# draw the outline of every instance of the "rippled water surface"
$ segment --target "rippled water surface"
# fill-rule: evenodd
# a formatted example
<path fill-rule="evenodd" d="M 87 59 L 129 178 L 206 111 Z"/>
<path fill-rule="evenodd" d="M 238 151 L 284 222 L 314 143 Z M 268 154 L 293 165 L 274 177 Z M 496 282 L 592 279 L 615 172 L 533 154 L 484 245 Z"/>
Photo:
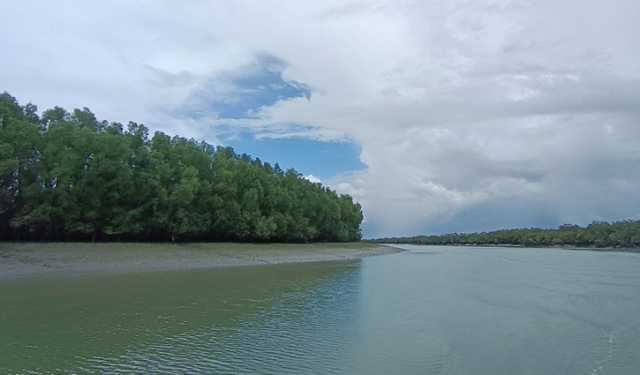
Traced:
<path fill-rule="evenodd" d="M 640 254 L 536 249 L 455 248 L 406 246 L 405 253 L 368 258 L 362 261 L 135 274 L 0 282 L 0 373 L 108 373 L 355 374 L 638 374 L 640 370 Z"/>

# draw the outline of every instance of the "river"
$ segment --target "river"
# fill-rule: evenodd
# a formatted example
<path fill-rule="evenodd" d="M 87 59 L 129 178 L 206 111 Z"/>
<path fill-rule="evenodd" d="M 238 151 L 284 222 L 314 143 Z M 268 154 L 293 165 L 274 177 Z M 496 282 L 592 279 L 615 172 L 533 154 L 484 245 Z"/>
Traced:
<path fill-rule="evenodd" d="M 354 261 L 245 267 L 207 270 L 138 273 L 1 281 L 0 290 L 0 373 L 141 373 L 312 374 L 635 374 L 640 370 L 640 254 L 544 249 L 402 246 L 408 251 Z"/>

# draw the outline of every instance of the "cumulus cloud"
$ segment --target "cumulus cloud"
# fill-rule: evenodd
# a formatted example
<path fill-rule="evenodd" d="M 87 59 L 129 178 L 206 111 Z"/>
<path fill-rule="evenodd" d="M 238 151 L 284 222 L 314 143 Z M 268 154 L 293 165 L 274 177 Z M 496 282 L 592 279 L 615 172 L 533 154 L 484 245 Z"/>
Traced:
<path fill-rule="evenodd" d="M 260 137 L 305 137 L 323 140 L 349 140 L 359 144 L 366 169 L 325 181 L 338 190 L 352 195 L 364 205 L 368 236 L 451 230 L 477 230 L 516 225 L 553 225 L 561 223 L 639 217 L 640 198 L 634 190 L 640 182 L 640 48 L 638 39 L 640 4 L 634 0 L 616 2 L 531 0 L 428 1 L 392 1 L 270 2 L 110 2 L 106 4 L 69 2 L 1 4 L 0 47 L 8 58 L 0 59 L 0 81 L 13 95 L 45 105 L 89 106 L 104 118 L 142 121 L 157 129 L 216 141 L 221 129 L 249 128 Z"/>

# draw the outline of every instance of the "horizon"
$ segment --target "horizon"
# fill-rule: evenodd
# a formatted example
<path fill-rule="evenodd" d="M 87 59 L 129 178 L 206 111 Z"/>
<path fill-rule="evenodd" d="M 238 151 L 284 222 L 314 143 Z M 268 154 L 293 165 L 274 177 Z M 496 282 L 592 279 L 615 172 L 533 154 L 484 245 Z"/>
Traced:
<path fill-rule="evenodd" d="M 213 145 L 230 146 L 238 151 L 296 171 L 343 194 L 349 194 L 364 207 L 365 221 L 362 226 L 365 239 L 530 227 L 553 228 L 567 223 L 585 226 L 593 221 L 639 220 L 640 148 L 640 43 L 637 39 L 640 3 L 630 0 L 615 3 L 492 0 L 473 2 L 398 3 L 389 1 L 308 3 L 286 2 L 277 7 L 269 1 L 256 4 L 186 2 L 160 4 L 149 2 L 74 3 L 6 2 L 0 5 L 4 19 L 0 47 L 8 58 L 0 60 L 1 89 L 16 97 L 21 104 L 34 103 L 42 110 L 58 105 L 69 109 L 89 107 L 100 120 L 143 123 L 152 130 L 205 141 Z"/>

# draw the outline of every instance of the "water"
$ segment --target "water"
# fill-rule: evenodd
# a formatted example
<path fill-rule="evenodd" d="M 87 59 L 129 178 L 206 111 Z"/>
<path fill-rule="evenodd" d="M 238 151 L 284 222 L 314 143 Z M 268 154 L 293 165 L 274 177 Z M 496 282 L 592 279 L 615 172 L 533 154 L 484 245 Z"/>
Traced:
<path fill-rule="evenodd" d="M 62 279 L 0 282 L 0 373 L 140 373 L 311 374 L 637 374 L 640 368 L 640 254 L 534 249 L 459 248 L 406 246 L 407 252 L 350 262 L 289 265 L 67 278 Z"/>

